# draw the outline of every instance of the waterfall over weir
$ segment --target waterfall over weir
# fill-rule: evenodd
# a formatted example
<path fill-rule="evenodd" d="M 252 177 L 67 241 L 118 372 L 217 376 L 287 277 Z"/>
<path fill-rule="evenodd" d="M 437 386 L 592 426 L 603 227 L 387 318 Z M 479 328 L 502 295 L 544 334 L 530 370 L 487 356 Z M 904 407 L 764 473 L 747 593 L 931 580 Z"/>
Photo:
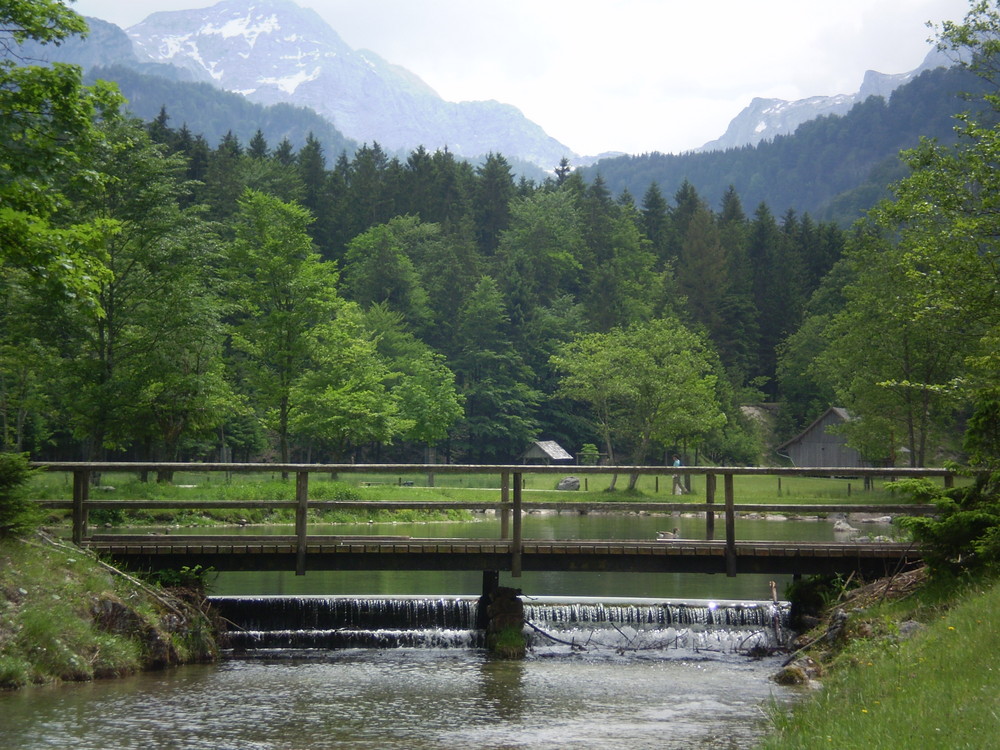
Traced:
<path fill-rule="evenodd" d="M 229 623 L 228 646 L 234 654 L 278 650 L 423 647 L 428 648 L 483 648 L 486 638 L 477 627 L 478 597 L 383 596 L 379 597 L 333 596 L 221 596 L 209 598 L 216 612 Z M 645 599 L 590 599 L 522 596 L 531 649 L 546 651 L 568 647 L 576 651 L 614 650 L 619 652 L 673 649 L 718 651 L 728 653 L 778 645 L 787 624 L 788 605 L 757 602 L 668 601 Z"/>

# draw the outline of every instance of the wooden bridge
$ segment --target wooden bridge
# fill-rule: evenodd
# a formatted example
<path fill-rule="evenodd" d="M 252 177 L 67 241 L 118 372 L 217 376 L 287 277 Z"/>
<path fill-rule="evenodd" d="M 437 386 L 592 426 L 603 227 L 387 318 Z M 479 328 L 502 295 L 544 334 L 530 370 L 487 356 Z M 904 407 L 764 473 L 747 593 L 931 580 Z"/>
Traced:
<path fill-rule="evenodd" d="M 301 575 L 308 570 L 479 570 L 487 574 L 508 571 L 516 578 L 523 571 L 657 572 L 748 573 L 805 575 L 817 573 L 859 573 L 867 577 L 883 575 L 919 562 L 921 550 L 912 544 L 895 542 L 804 542 L 742 541 L 736 539 L 735 520 L 739 513 L 817 514 L 864 512 L 889 515 L 933 513 L 933 505 L 816 504 L 806 505 L 735 503 L 735 476 L 844 476 L 873 477 L 934 476 L 951 486 L 954 475 L 947 469 L 861 469 L 705 467 L 639 467 L 402 465 L 53 463 L 41 467 L 49 471 L 73 472 L 73 500 L 38 501 L 49 508 L 72 509 L 74 542 L 138 569 L 158 569 L 200 565 L 218 570 L 292 570 Z M 282 472 L 295 476 L 295 501 L 95 500 L 89 497 L 92 472 L 225 472 Z M 286 536 L 90 534 L 87 515 L 93 509 L 152 509 L 286 508 L 295 510 L 294 533 Z M 501 518 L 500 539 L 428 539 L 386 536 L 346 536 L 309 534 L 308 511 L 334 509 L 449 510 L 495 511 Z M 408 474 L 498 474 L 499 498 L 486 502 L 420 501 L 408 502 L 322 501 L 308 500 L 309 475 L 319 473 Z M 588 475 L 607 474 L 702 475 L 705 479 L 705 502 L 629 502 L 625 503 L 525 502 L 522 497 L 523 475 L 532 473 Z M 526 512 L 552 509 L 583 513 L 598 512 L 705 513 L 705 539 L 635 540 L 538 540 L 522 538 L 521 521 Z M 724 518 L 725 539 L 715 540 L 716 514 Z M 722 478 L 723 504 L 716 503 L 718 477 Z"/>

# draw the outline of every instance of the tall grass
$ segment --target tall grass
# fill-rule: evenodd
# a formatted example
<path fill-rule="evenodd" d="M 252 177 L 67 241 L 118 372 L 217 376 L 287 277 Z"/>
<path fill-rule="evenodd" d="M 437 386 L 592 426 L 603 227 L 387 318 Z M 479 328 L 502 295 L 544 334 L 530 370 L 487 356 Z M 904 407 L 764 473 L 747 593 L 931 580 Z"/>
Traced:
<path fill-rule="evenodd" d="M 0 689 L 53 680 L 85 680 L 98 676 L 134 672 L 142 667 L 142 649 L 138 640 L 129 636 L 102 631 L 92 622 L 91 609 L 96 598 L 105 595 L 135 600 L 135 592 L 118 588 L 123 580 L 113 578 L 82 551 L 78 554 L 54 548 L 46 548 L 16 539 L 0 540 Z"/>
<path fill-rule="evenodd" d="M 1000 584 L 993 582 L 970 591 L 955 608 L 936 615 L 925 631 L 907 640 L 889 634 L 881 638 L 855 640 L 839 658 L 838 667 L 819 692 L 787 713 L 774 711 L 774 735 L 759 746 L 768 750 L 799 748 L 869 748 L 910 750 L 914 748 L 997 748 L 1000 735 L 1000 668 L 994 657 L 1000 650 Z"/>

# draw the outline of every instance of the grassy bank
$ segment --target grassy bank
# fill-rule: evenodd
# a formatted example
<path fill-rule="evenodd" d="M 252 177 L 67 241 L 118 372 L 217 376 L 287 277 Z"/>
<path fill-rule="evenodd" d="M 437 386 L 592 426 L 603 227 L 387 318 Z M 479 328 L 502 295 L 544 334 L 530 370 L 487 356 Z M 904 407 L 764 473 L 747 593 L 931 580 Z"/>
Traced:
<path fill-rule="evenodd" d="M 121 676 L 145 669 L 216 658 L 217 653 L 210 624 L 194 602 L 110 569 L 83 551 L 37 535 L 26 539 L 0 538 L 0 689 L 11 689 L 31 684 Z"/>
<path fill-rule="evenodd" d="M 995 662 L 1000 646 L 1000 581 L 968 586 L 958 593 L 928 586 L 896 602 L 878 602 L 850 613 L 838 647 L 829 650 L 821 689 L 787 713 L 775 711 L 773 735 L 759 747 L 769 750 L 786 750 L 794 748 L 901 748 L 996 748 L 1000 731 L 1000 666 Z"/>

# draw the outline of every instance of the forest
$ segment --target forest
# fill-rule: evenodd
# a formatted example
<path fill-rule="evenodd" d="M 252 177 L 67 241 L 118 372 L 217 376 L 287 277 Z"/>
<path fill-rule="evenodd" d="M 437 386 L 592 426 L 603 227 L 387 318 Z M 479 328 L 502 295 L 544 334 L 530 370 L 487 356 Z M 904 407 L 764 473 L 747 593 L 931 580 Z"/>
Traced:
<path fill-rule="evenodd" d="M 685 179 L 709 195 L 721 194 L 728 186 L 734 186 L 749 207 L 766 200 L 774 206 L 791 207 L 825 221 L 835 221 L 845 228 L 879 200 L 888 196 L 887 185 L 905 176 L 906 167 L 899 158 L 899 151 L 917 147 L 921 138 L 933 138 L 942 143 L 955 143 L 955 113 L 973 110 L 980 121 L 987 122 L 994 116 L 973 96 L 986 92 L 986 83 L 963 66 L 928 70 L 895 90 L 889 100 L 876 95 L 856 104 L 845 116 L 826 115 L 801 124 L 792 135 L 781 135 L 753 146 L 716 151 L 673 154 L 650 153 L 604 159 L 582 171 L 588 176 L 600 173 L 614 192 L 628 189 L 639 194 L 651 182 L 657 182 L 665 192 L 674 192 Z"/>
<path fill-rule="evenodd" d="M 543 181 L 515 177 L 508 159 L 496 152 L 475 167 L 445 151 L 414 150 L 403 160 L 374 143 L 333 154 L 313 135 L 297 150 L 287 139 L 269 144 L 260 130 L 245 143 L 230 132 L 213 145 L 164 109 L 149 123 L 133 118 L 115 86 L 98 81 L 87 86 L 75 65 L 36 67 L 10 54 L 0 60 L 0 414 L 3 449 L 52 459 L 512 462 L 535 440 L 555 440 L 574 454 L 588 448 L 614 464 L 659 463 L 666 452 L 681 451 L 690 463 L 777 464 L 759 424 L 743 407 L 762 404 L 777 417 L 777 435 L 791 437 L 832 404 L 849 409 L 848 439 L 874 464 L 925 465 L 999 441 L 995 227 L 997 133 L 969 117 L 955 121 L 961 135 L 953 145 L 926 141 L 901 157 L 909 170 L 886 199 L 850 230 L 762 202 L 746 208 L 736 187 L 701 196 L 688 180 L 666 194 L 651 180 L 640 195 L 611 191 L 599 171 L 586 179 L 565 160 Z M 10 39 L 53 43 L 85 29 L 84 20 L 56 0 L 15 1 L 3 12 Z M 971 43 L 960 25 L 943 29 L 944 42 L 967 46 Z M 973 68 L 989 77 L 992 51 L 975 58 Z M 960 442 L 966 425 L 978 425 L 976 440 Z"/>

